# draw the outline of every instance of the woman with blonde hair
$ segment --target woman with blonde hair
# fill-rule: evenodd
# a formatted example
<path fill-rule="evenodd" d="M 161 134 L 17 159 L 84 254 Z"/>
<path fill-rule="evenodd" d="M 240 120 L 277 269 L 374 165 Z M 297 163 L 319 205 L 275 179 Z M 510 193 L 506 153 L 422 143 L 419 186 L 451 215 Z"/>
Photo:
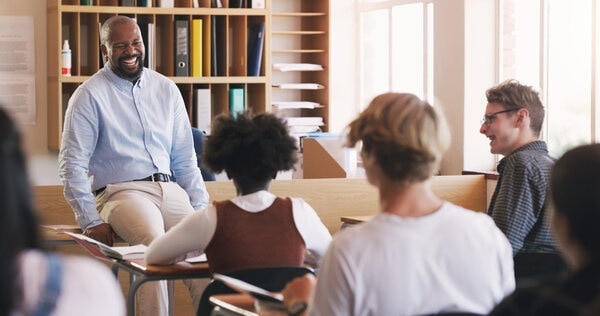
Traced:
<path fill-rule="evenodd" d="M 286 305 L 296 312 L 299 306 L 308 306 L 309 315 L 421 315 L 448 312 L 486 314 L 515 288 L 511 248 L 507 239 L 486 214 L 465 209 L 437 197 L 431 187 L 431 179 L 438 171 L 443 155 L 451 142 L 444 116 L 434 107 L 412 94 L 398 93 L 385 93 L 374 98 L 368 107 L 348 126 L 347 147 L 359 146 L 368 182 L 378 188 L 381 212 L 367 222 L 345 229 L 335 236 L 324 257 L 318 275 L 318 281 L 308 276 L 291 281 L 284 291 Z"/>

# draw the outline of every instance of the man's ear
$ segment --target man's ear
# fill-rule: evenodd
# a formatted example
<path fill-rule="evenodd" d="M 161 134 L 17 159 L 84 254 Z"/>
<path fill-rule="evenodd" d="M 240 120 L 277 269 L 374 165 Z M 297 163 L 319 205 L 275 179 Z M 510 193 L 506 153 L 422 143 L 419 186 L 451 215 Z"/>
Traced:
<path fill-rule="evenodd" d="M 107 47 L 106 47 L 103 43 L 100 47 L 102 55 L 102 57 L 105 61 L 106 60 L 108 53 Z"/>
<path fill-rule="evenodd" d="M 526 108 L 522 108 L 518 110 L 516 114 L 517 116 L 517 123 L 520 125 L 518 126 L 523 126 L 525 123 L 529 118 L 529 113 L 527 109 Z"/>

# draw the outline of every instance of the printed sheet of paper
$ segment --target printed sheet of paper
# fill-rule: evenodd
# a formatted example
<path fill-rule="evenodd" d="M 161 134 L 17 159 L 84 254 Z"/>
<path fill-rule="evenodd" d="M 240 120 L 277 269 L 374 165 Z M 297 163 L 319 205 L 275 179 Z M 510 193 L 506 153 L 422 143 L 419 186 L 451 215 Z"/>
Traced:
<path fill-rule="evenodd" d="M 36 114 L 35 65 L 34 21 L 33 16 L 0 16 L 0 105 L 8 111 L 12 115 L 14 119 L 24 124 L 35 124 Z"/>

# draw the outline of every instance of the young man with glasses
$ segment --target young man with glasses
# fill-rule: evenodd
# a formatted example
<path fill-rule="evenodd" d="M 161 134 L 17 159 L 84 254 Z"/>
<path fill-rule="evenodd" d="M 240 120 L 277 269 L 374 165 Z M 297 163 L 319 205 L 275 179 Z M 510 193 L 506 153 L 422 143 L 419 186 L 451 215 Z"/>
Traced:
<path fill-rule="evenodd" d="M 560 276 L 566 267 L 559 254 L 558 245 L 551 232 L 548 217 L 550 212 L 545 205 L 551 171 L 555 161 L 549 154 L 546 143 L 539 139 L 544 117 L 544 108 L 538 94 L 532 87 L 524 85 L 515 80 L 509 80 L 486 90 L 487 105 L 479 132 L 489 138 L 491 153 L 505 156 L 498 163 L 499 177 L 487 213 L 493 218 L 497 225 L 506 235 L 512 245 L 515 264 L 515 274 L 518 287 L 526 284 Z"/>

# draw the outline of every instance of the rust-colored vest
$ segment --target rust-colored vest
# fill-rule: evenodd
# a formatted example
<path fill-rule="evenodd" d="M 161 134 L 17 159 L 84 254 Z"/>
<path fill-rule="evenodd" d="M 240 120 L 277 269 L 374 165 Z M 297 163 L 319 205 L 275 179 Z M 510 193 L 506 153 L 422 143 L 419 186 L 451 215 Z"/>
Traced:
<path fill-rule="evenodd" d="M 214 202 L 217 215 L 217 222 L 215 234 L 205 250 L 208 260 L 211 273 L 227 273 L 236 270 L 269 266 L 293 265 L 298 266 L 304 264 L 304 256 L 305 246 L 304 241 L 297 229 L 293 220 L 292 202 L 290 198 L 276 198 L 273 204 L 261 212 L 255 213 L 248 212 L 240 208 L 230 201 L 224 201 Z"/>

